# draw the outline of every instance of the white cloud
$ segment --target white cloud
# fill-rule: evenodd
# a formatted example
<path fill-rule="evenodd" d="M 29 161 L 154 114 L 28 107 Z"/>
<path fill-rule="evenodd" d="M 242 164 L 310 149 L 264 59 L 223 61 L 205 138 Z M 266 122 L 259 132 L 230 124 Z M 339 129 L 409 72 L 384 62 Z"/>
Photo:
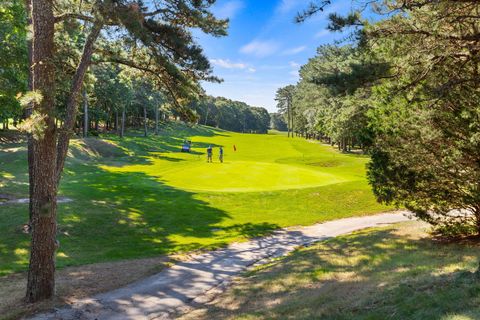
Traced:
<path fill-rule="evenodd" d="M 299 53 L 303 51 L 308 47 L 304 46 L 300 46 L 298 47 L 293 48 L 283 51 L 282 55 L 294 55 Z"/>
<path fill-rule="evenodd" d="M 300 4 L 305 4 L 305 1 L 299 0 L 281 0 L 276 9 L 276 12 L 282 14 L 289 13 L 287 12 L 293 11 L 291 10 L 295 8 Z"/>
<path fill-rule="evenodd" d="M 323 30 L 322 30 L 316 33 L 314 37 L 315 38 L 321 38 L 328 35 L 329 33 L 330 35 L 330 31 L 326 29 L 325 29 Z"/>
<path fill-rule="evenodd" d="M 210 59 L 210 62 L 214 65 L 221 68 L 228 69 L 236 69 L 245 70 L 250 73 L 255 73 L 256 69 L 250 65 L 242 62 L 233 62 L 228 59 Z"/>
<path fill-rule="evenodd" d="M 221 59 L 210 59 L 210 62 L 214 65 L 222 68 L 231 69 L 243 69 L 247 68 L 247 65 L 243 63 L 238 62 L 236 63 L 229 61 L 231 60 L 225 59 L 227 60 Z"/>
<path fill-rule="evenodd" d="M 279 45 L 277 42 L 273 41 L 262 41 L 254 40 L 241 48 L 239 52 L 246 54 L 250 54 L 259 57 L 264 57 L 270 55 L 276 51 L 278 49 Z"/>
<path fill-rule="evenodd" d="M 294 61 L 290 61 L 289 63 L 290 67 L 295 69 L 296 68 L 300 67 L 300 63 L 299 65 L 298 63 Z"/>
<path fill-rule="evenodd" d="M 216 18 L 217 17 L 223 19 L 228 18 L 232 19 L 236 14 L 242 10 L 245 6 L 244 2 L 239 0 L 233 0 L 227 2 L 221 6 L 218 7 L 215 11 Z"/>

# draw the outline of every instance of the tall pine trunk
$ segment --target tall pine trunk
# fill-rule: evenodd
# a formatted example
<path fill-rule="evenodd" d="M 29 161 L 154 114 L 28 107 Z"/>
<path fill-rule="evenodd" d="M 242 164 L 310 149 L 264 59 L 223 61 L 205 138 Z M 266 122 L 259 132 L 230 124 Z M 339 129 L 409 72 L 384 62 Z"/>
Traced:
<path fill-rule="evenodd" d="M 147 110 L 146 106 L 143 107 L 144 115 L 144 137 L 147 137 L 148 136 L 147 119 Z"/>
<path fill-rule="evenodd" d="M 210 109 L 208 105 L 207 106 L 206 114 L 205 118 L 204 125 L 207 125 L 208 117 L 209 113 L 209 109 Z"/>
<path fill-rule="evenodd" d="M 295 134 L 294 127 L 294 111 L 292 107 L 291 99 L 289 99 L 289 105 L 291 116 L 291 124 L 292 138 L 293 138 Z"/>
<path fill-rule="evenodd" d="M 126 113 L 125 107 L 124 105 L 122 112 L 122 118 L 121 122 L 120 137 L 122 138 L 124 137 L 125 127 L 125 120 L 126 116 L 125 112 Z"/>
<path fill-rule="evenodd" d="M 287 136 L 290 137 L 291 125 L 291 119 L 290 104 L 288 100 L 287 101 L 287 133 L 288 131 Z"/>
<path fill-rule="evenodd" d="M 89 124 L 88 107 L 88 103 L 86 90 L 84 87 L 83 94 L 82 92 L 83 96 L 84 103 L 83 107 L 84 115 L 84 121 L 83 136 L 85 139 L 88 135 Z"/>
<path fill-rule="evenodd" d="M 119 132 L 119 121 L 118 110 L 115 110 L 115 120 L 114 127 L 115 125 L 114 129 L 116 134 L 120 133 Z"/>
<path fill-rule="evenodd" d="M 33 183 L 31 198 L 31 228 L 32 238 L 26 297 L 27 301 L 34 302 L 50 298 L 55 294 L 55 278 L 56 222 L 56 195 L 57 191 L 56 174 L 56 140 L 54 112 L 55 86 L 55 67 L 53 63 L 54 51 L 54 25 L 53 4 L 51 0 L 34 0 L 31 5 L 31 15 L 33 28 L 32 47 L 32 89 L 41 93 L 42 99 L 40 103 L 33 106 L 34 110 L 43 116 L 44 128 L 43 132 L 35 132 L 35 137 L 29 145 L 33 153 L 31 178 Z"/>
<path fill-rule="evenodd" d="M 159 133 L 159 110 L 158 105 L 155 109 L 155 135 L 158 135 Z"/>

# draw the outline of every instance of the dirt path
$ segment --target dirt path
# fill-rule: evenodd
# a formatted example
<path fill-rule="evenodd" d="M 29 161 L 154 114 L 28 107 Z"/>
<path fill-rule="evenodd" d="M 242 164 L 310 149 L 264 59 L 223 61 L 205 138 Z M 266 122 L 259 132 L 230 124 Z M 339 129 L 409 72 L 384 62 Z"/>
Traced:
<path fill-rule="evenodd" d="M 64 320 L 123 319 L 170 319 L 182 309 L 189 305 L 201 303 L 202 298 L 207 292 L 220 286 L 228 280 L 244 271 L 250 266 L 257 263 L 267 262 L 269 258 L 286 255 L 297 247 L 366 228 L 409 220 L 404 211 L 370 216 L 342 219 L 304 227 L 298 227 L 280 230 L 267 237 L 255 239 L 246 242 L 230 244 L 227 248 L 193 256 L 188 261 L 182 262 L 155 275 L 116 290 L 95 296 L 90 299 L 84 299 L 61 309 L 35 316 L 30 319 L 41 320 L 60 319 Z"/>

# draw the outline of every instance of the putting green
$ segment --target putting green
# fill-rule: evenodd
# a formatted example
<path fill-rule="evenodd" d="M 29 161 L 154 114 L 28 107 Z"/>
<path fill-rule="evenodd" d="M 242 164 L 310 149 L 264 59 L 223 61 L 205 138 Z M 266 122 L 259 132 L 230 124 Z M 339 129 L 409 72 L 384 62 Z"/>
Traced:
<path fill-rule="evenodd" d="M 304 169 L 299 167 L 272 163 L 268 163 L 244 161 L 234 161 L 236 162 L 214 163 L 196 163 L 182 169 L 180 174 L 177 169 L 164 172 L 159 178 L 169 185 L 182 189 L 209 191 L 226 191 L 230 192 L 293 189 L 320 186 L 335 183 L 343 182 L 344 180 L 334 175 L 312 170 Z M 182 179 L 178 177 L 181 173 Z"/>
<path fill-rule="evenodd" d="M 221 132 L 223 133 L 209 137 L 195 136 L 189 138 L 193 140 L 192 153 L 184 153 L 176 151 L 163 152 L 153 151 L 145 158 L 144 164 L 129 165 L 120 167 L 102 166 L 104 170 L 119 172 L 136 172 L 148 175 L 169 186 L 184 190 L 212 192 L 242 192 L 271 191 L 317 187 L 365 178 L 358 176 L 358 165 L 363 162 L 361 158 L 354 158 L 339 154 L 327 147 L 300 139 L 292 139 L 279 135 L 253 135 Z M 208 145 L 212 145 L 214 149 L 214 163 L 207 163 L 205 152 Z M 221 164 L 218 160 L 218 146 L 225 146 L 225 162 Z"/>

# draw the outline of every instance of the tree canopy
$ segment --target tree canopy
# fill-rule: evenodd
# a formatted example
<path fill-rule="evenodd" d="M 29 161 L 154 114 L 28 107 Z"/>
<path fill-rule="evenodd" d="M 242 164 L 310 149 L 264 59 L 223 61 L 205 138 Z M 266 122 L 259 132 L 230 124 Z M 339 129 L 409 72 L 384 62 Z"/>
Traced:
<path fill-rule="evenodd" d="M 417 0 L 401 1 L 361 2 L 357 11 L 345 16 L 331 14 L 329 28 L 332 32 L 352 27 L 354 36 L 346 42 L 320 47 L 315 55 L 300 71 L 300 80 L 296 87 L 292 108 L 295 112 L 294 123 L 296 132 L 309 137 L 314 136 L 325 139 L 345 151 L 357 146 L 370 153 L 371 161 L 368 167 L 369 180 L 379 201 L 407 207 L 420 218 L 434 225 L 437 231 L 448 234 L 480 234 L 480 168 L 479 83 L 478 72 L 480 33 L 478 14 L 480 6 L 477 1 L 423 1 Z M 328 7 L 331 1 L 316 1 L 296 18 L 301 22 Z M 361 18 L 361 10 L 368 7 L 380 17 L 373 23 Z"/>

